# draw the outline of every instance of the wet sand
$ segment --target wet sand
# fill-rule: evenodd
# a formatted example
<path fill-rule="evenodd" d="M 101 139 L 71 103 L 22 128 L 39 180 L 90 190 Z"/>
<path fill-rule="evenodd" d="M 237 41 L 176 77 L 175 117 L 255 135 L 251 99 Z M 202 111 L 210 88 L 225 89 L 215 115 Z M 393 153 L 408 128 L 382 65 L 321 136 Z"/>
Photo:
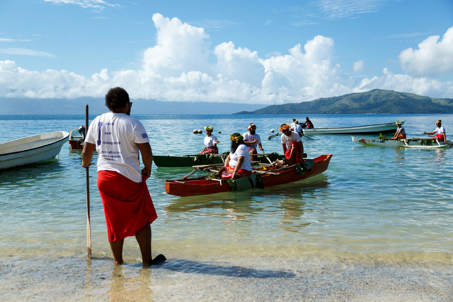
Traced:
<path fill-rule="evenodd" d="M 453 301 L 453 266 L 442 263 L 387 263 L 378 261 L 366 262 L 343 259 L 335 259 L 327 260 L 314 257 L 300 258 L 278 258 L 274 257 L 221 259 L 199 259 L 169 258 L 168 262 L 162 266 L 149 269 L 142 269 L 138 261 L 131 259 L 124 266 L 114 266 L 110 257 L 100 257 L 87 261 L 83 255 L 67 257 L 39 257 L 31 258 L 9 257 L 0 259 L 0 293 L 3 302 L 10 301 L 412 301 Z"/>

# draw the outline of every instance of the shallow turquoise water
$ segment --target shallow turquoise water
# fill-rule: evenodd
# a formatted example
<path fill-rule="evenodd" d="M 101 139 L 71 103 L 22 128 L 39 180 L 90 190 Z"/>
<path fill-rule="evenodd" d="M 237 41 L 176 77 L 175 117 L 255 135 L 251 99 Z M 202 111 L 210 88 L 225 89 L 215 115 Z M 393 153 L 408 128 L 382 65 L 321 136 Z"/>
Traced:
<path fill-rule="evenodd" d="M 152 227 L 154 253 L 163 252 L 171 259 L 202 259 L 238 261 L 253 259 L 254 266 L 264 265 L 270 256 L 283 266 L 312 257 L 323 259 L 345 259 L 367 263 L 378 261 L 393 264 L 410 262 L 417 263 L 423 262 L 451 265 L 453 261 L 453 150 L 411 150 L 360 146 L 353 143 L 350 136 L 316 136 L 304 139 L 305 152 L 311 157 L 329 153 L 334 153 L 328 171 L 313 183 L 305 185 L 293 184 L 249 192 L 230 193 L 184 198 L 165 195 L 164 180 L 183 176 L 191 170 L 183 168 L 154 168 L 148 183 L 159 217 Z M 17 257 L 21 259 L 33 259 L 41 257 L 79 257 L 85 253 L 85 172 L 80 166 L 80 154 L 70 152 L 65 144 L 56 161 L 0 172 L 0 228 L 0 262 Z M 279 139 L 266 140 L 270 129 L 277 129 L 282 122 L 289 121 L 293 116 L 229 116 L 138 116 L 149 133 L 154 155 L 179 155 L 196 153 L 201 151 L 203 135 L 192 135 L 192 129 L 200 129 L 206 125 L 213 125 L 220 141 L 220 152 L 227 152 L 229 132 L 244 132 L 249 122 L 255 122 L 266 152 L 282 152 Z M 310 117 L 317 127 L 347 126 L 405 120 L 407 136 L 422 136 L 422 132 L 434 129 L 434 121 L 441 118 L 447 131 L 453 128 L 453 115 L 314 115 Z M 1 116 L 0 142 L 48 131 L 64 130 L 68 131 L 84 123 L 84 116 L 12 117 Z M 92 211 L 93 252 L 96 258 L 110 257 L 101 202 L 95 185 L 96 177 L 95 165 L 91 165 L 90 184 Z M 125 261 L 136 262 L 139 256 L 135 241 L 126 240 Z"/>

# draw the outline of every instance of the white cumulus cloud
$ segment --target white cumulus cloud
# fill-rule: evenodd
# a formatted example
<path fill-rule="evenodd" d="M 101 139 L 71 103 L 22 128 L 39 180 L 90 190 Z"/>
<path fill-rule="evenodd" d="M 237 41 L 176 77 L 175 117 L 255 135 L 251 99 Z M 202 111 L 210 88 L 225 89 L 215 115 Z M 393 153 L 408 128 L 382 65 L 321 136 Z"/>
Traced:
<path fill-rule="evenodd" d="M 453 73 L 453 27 L 450 27 L 445 33 L 441 40 L 439 36 L 430 36 L 419 44 L 417 49 L 410 48 L 402 51 L 400 54 L 399 58 L 402 68 L 411 75 L 420 76 L 433 75 L 437 75 L 449 73 Z"/>
<path fill-rule="evenodd" d="M 381 75 L 359 79 L 345 75 L 339 64 L 335 63 L 334 42 L 331 38 L 319 35 L 303 43 L 296 44 L 285 53 L 276 53 L 270 56 L 260 57 L 257 51 L 236 45 L 231 41 L 213 45 L 211 39 L 204 29 L 183 22 L 177 18 L 168 18 L 158 14 L 153 14 L 153 21 L 157 31 L 156 43 L 144 51 L 141 65 L 135 69 L 111 70 L 104 68 L 98 72 L 88 76 L 82 75 L 66 70 L 57 70 L 51 69 L 39 71 L 27 70 L 11 60 L 0 61 L 0 95 L 7 97 L 52 98 L 102 97 L 110 87 L 123 86 L 133 98 L 154 99 L 165 101 L 198 101 L 277 104 L 288 102 L 298 102 L 376 88 L 391 89 L 435 96 L 453 96 L 453 84 L 406 74 L 394 74 L 386 69 Z M 358 71 L 365 65 L 362 60 L 354 62 L 354 69 Z"/>
<path fill-rule="evenodd" d="M 367 91 L 371 89 L 384 89 L 395 90 L 405 92 L 409 92 L 421 95 L 432 96 L 449 96 L 453 95 L 453 81 L 447 82 L 443 82 L 425 77 L 416 77 L 406 74 L 394 74 L 385 67 L 381 75 L 368 78 L 363 78 L 357 87 L 353 88 L 355 92 L 360 92 Z"/>

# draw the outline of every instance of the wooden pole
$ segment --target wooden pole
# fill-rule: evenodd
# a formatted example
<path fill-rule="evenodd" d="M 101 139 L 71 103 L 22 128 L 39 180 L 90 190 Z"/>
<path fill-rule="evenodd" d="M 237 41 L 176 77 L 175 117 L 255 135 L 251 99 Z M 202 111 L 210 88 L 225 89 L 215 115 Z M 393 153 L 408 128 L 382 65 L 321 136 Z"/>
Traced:
<path fill-rule="evenodd" d="M 90 211 L 90 200 L 89 179 L 89 167 L 87 167 L 86 170 L 86 192 L 87 222 L 86 228 L 87 236 L 87 255 L 88 259 L 91 259 L 92 254 L 91 247 L 91 232 Z M 88 133 L 89 122 L 89 118 L 88 115 L 89 109 L 88 105 L 86 105 L 85 110 L 85 122 L 86 132 L 84 133 Z"/>

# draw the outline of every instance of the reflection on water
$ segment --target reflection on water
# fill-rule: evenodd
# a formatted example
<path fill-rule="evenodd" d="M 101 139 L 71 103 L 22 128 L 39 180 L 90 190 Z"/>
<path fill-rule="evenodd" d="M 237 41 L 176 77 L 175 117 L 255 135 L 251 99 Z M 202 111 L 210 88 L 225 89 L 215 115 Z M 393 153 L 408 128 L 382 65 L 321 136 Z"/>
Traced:
<path fill-rule="evenodd" d="M 164 253 L 171 251 L 179 258 L 208 253 L 215 255 L 237 255 L 242 248 L 256 256 L 269 253 L 281 254 L 279 247 L 285 246 L 284 251 L 296 257 L 310 250 L 361 254 L 400 253 L 451 253 L 453 241 L 451 234 L 453 162 L 447 157 L 453 150 L 423 150 L 363 147 L 353 143 L 349 136 L 327 136 L 304 138 L 305 151 L 310 158 L 329 153 L 334 154 L 324 178 L 315 184 L 294 183 L 260 190 L 182 198 L 166 195 L 164 186 L 165 180 L 181 177 L 189 173 L 191 168 L 154 168 L 148 184 L 159 217 L 153 225 L 153 244 Z M 69 255 L 85 250 L 85 170 L 81 168 L 80 153 L 69 153 L 69 145 L 65 145 L 59 155 L 58 160 L 45 164 L 0 172 L 0 206 L 1 218 L 0 251 L 5 255 Z M 197 153 L 202 147 L 203 136 L 192 135 L 192 130 L 200 125 L 210 124 L 223 132 L 218 135 L 220 153 L 229 150 L 229 133 L 244 131 L 252 118 L 262 138 L 266 138 L 270 130 L 297 116 L 238 116 L 229 116 L 161 117 L 145 116 L 141 118 L 148 132 L 154 153 L 179 155 Z M 314 123 L 320 127 L 331 127 L 378 123 L 405 119 L 407 136 L 416 136 L 431 129 L 438 116 L 427 115 L 313 115 Z M 54 119 L 4 120 L 1 141 L 43 132 L 74 129 L 84 122 L 63 117 Z M 96 168 L 94 164 L 90 168 L 90 182 L 93 242 L 97 255 L 110 255 L 101 200 L 96 187 Z M 263 140 L 265 152 L 283 152 L 279 139 Z M 453 128 L 453 115 L 440 116 L 447 129 Z M 135 245 L 128 250 L 138 252 Z M 171 129 L 172 137 L 167 135 Z"/>
<path fill-rule="evenodd" d="M 13 186 L 18 185 L 27 185 L 28 182 L 31 185 L 35 185 L 35 183 L 43 180 L 61 177 L 61 173 L 66 168 L 56 159 L 48 161 L 9 169 L 0 171 L 0 185 L 9 185 Z"/>
<path fill-rule="evenodd" d="M 170 217 L 174 214 L 190 212 L 198 213 L 203 210 L 212 209 L 221 209 L 223 212 L 214 211 L 210 211 L 205 215 L 216 216 L 220 216 L 234 220 L 242 220 L 246 221 L 255 215 L 276 215 L 281 216 L 281 229 L 294 232 L 310 224 L 301 219 L 304 213 L 305 202 L 303 201 L 304 196 L 313 197 L 320 188 L 324 189 L 328 187 L 327 175 L 319 175 L 308 183 L 295 183 L 262 189 L 258 189 L 239 192 L 231 192 L 207 195 L 184 197 L 175 198 L 165 209 Z"/>

